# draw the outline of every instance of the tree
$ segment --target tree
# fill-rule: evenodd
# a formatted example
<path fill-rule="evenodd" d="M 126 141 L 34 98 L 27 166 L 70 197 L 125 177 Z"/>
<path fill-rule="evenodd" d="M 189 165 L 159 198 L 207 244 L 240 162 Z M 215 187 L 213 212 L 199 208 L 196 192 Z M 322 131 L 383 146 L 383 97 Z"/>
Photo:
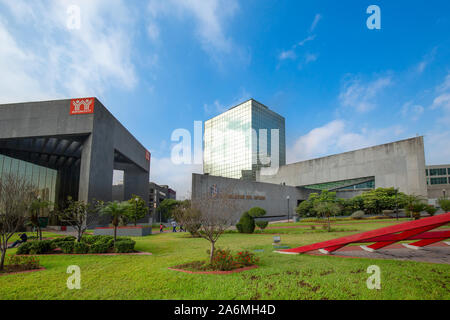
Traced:
<path fill-rule="evenodd" d="M 40 195 L 38 195 L 32 203 L 30 209 L 30 223 L 35 227 L 39 240 L 42 240 L 42 229 L 41 231 L 42 215 L 43 211 L 48 208 L 52 205 L 52 202 L 44 200 L 42 200 Z"/>
<path fill-rule="evenodd" d="M 403 207 L 410 216 L 413 217 L 417 218 L 418 214 L 420 218 L 420 212 L 424 210 L 425 209 L 425 205 L 423 202 L 424 200 L 422 196 L 412 195 L 405 195 L 403 201 Z"/>
<path fill-rule="evenodd" d="M 192 237 L 198 237 L 200 236 L 198 232 L 201 226 L 200 221 L 200 216 L 201 214 L 199 210 L 191 206 L 191 201 L 189 200 L 179 201 L 179 204 L 174 207 L 173 212 L 173 216 L 176 221 L 181 225 L 183 225 L 186 230 L 190 233 Z"/>
<path fill-rule="evenodd" d="M 113 225 L 114 231 L 114 243 L 116 242 L 117 238 L 117 229 L 122 220 L 127 217 L 126 216 L 129 209 L 130 211 L 130 204 L 126 201 L 121 202 L 116 201 L 112 202 L 109 202 L 100 209 L 100 213 L 111 217 L 111 224 Z"/>
<path fill-rule="evenodd" d="M 92 204 L 87 204 L 83 201 L 76 201 L 71 198 L 73 197 L 68 197 L 67 203 L 67 207 L 65 209 L 57 213 L 62 223 L 66 223 L 73 227 L 77 232 L 77 242 L 81 242 L 81 239 L 88 226 L 97 221 L 97 214 L 104 203 L 100 201 L 96 201 Z"/>
<path fill-rule="evenodd" d="M 156 211 L 158 214 L 162 214 L 167 219 L 172 217 L 173 215 L 173 211 L 175 208 L 179 203 L 179 201 L 172 199 L 164 199 L 159 205 Z"/>
<path fill-rule="evenodd" d="M 450 200 L 448 199 L 442 198 L 438 200 L 439 205 L 444 212 L 450 212 Z"/>
<path fill-rule="evenodd" d="M 328 224 L 327 228 L 329 233 L 331 231 L 330 218 L 331 215 L 336 215 L 340 213 L 341 211 L 341 207 L 336 202 L 328 201 L 319 201 L 321 202 L 316 202 L 314 206 L 315 211 L 320 215 L 327 218 Z"/>
<path fill-rule="evenodd" d="M 4 265 L 5 257 L 8 246 L 7 244 L 9 240 L 23 225 L 27 218 L 27 213 L 30 208 L 32 203 L 35 199 L 36 191 L 35 187 L 23 178 L 7 174 L 0 178 L 0 247 L 1 253 L 0 266 L 0 270 L 4 270 Z"/>
<path fill-rule="evenodd" d="M 222 192 L 213 194 L 209 193 L 202 195 L 191 200 L 191 206 L 193 210 L 197 210 L 199 214 L 198 215 L 197 221 L 201 226 L 198 232 L 200 236 L 210 242 L 210 262 L 211 264 L 214 256 L 216 242 L 225 231 L 229 227 L 233 224 L 233 217 L 238 210 L 236 202 L 230 197 L 228 192 L 225 190 Z M 233 188 L 228 188 L 229 190 L 233 190 Z"/>
<path fill-rule="evenodd" d="M 258 207 L 252 207 L 248 212 L 249 215 L 254 218 L 258 218 L 263 216 L 266 215 L 266 210 L 262 208 Z"/>
<path fill-rule="evenodd" d="M 138 220 L 144 218 L 148 213 L 148 207 L 144 200 L 140 197 L 136 195 L 132 195 L 131 199 L 127 201 L 130 205 L 128 212 L 126 214 L 129 219 L 134 222 L 135 227 L 136 226 Z"/>

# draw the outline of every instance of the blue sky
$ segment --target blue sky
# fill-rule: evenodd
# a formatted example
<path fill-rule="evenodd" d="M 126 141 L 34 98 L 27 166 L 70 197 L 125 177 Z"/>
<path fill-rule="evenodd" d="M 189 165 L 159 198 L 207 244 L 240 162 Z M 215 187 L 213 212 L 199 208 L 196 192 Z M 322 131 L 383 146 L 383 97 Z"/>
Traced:
<path fill-rule="evenodd" d="M 152 153 L 151 180 L 174 187 L 183 198 L 190 189 L 190 173 L 203 170 L 199 165 L 175 165 L 170 161 L 172 132 L 179 127 L 193 131 L 194 120 L 203 121 L 238 103 L 251 97 L 265 104 L 286 118 L 287 160 L 292 162 L 420 135 L 425 135 L 426 160 L 428 164 L 450 163 L 450 1 L 360 1 L 191 0 L 139 1 L 76 0 L 44 1 L 0 0 L 0 103 L 75 97 L 96 96 Z M 373 3 L 381 8 L 381 30 L 368 30 L 366 8 Z M 68 14 L 67 9 L 74 4 L 80 7 L 81 25 L 79 29 L 67 29 Z"/>

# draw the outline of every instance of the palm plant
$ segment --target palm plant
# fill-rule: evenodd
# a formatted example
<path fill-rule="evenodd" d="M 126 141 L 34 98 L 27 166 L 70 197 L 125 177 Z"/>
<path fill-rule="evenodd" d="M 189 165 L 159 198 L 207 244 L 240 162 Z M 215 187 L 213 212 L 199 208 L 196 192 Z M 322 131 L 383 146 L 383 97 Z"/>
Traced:
<path fill-rule="evenodd" d="M 113 225 L 114 231 L 114 243 L 116 242 L 117 234 L 117 229 L 122 219 L 126 217 L 131 205 L 126 201 L 121 202 L 115 201 L 113 202 L 109 202 L 100 209 L 100 213 L 111 217 L 111 224 Z"/>

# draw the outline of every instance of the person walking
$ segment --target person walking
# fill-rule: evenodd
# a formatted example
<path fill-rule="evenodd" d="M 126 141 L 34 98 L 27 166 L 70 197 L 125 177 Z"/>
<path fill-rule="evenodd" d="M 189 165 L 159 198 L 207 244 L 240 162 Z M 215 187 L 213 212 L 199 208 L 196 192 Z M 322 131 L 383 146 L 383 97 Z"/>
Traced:
<path fill-rule="evenodd" d="M 171 223 L 173 228 L 173 232 L 177 232 L 176 229 L 177 225 L 176 221 L 172 221 Z"/>
<path fill-rule="evenodd" d="M 164 227 L 162 223 L 160 223 L 160 233 L 164 233 L 163 232 Z"/>

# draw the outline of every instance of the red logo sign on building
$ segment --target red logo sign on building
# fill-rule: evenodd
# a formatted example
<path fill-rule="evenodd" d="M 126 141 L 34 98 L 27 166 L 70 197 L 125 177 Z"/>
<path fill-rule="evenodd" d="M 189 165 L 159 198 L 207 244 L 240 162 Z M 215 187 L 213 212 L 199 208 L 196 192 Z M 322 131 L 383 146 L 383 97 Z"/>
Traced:
<path fill-rule="evenodd" d="M 146 150 L 146 154 L 145 157 L 147 161 L 150 161 L 151 157 L 151 156 L 150 152 Z"/>
<path fill-rule="evenodd" d="M 82 98 L 80 99 L 73 99 L 71 100 L 70 113 L 71 115 L 84 114 L 90 114 L 94 113 L 94 103 L 95 99 L 93 98 Z"/>

